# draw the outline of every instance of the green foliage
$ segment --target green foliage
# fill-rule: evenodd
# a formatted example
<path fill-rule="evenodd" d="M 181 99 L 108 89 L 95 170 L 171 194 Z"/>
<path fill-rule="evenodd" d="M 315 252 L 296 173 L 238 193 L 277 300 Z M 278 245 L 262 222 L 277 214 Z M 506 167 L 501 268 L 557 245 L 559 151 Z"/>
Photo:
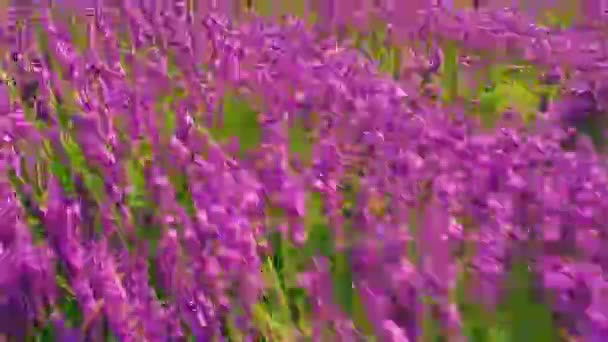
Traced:
<path fill-rule="evenodd" d="M 558 337 L 555 328 L 553 324 L 551 312 L 545 303 L 540 303 L 533 296 L 532 281 L 532 275 L 528 268 L 528 263 L 520 262 L 515 263 L 508 276 L 506 284 L 507 288 L 507 294 L 499 314 L 504 325 L 502 326 L 503 334 L 508 334 L 512 340 L 518 341 L 527 340 L 543 342 L 557 341 Z"/>
<path fill-rule="evenodd" d="M 458 96 L 458 79 L 459 75 L 458 70 L 458 48 L 455 42 L 446 42 L 443 48 L 443 61 L 441 69 L 441 73 L 442 99 L 446 102 L 450 102 L 456 100 Z"/>
<path fill-rule="evenodd" d="M 294 123 L 294 124 L 289 127 L 288 131 L 289 151 L 292 156 L 298 156 L 301 160 L 306 162 L 310 162 L 312 154 L 312 144 L 309 137 L 311 133 L 306 131 L 303 123 L 301 118 L 297 118 Z"/>
<path fill-rule="evenodd" d="M 213 138 L 219 141 L 224 141 L 228 138 L 237 137 L 239 142 L 241 155 L 242 154 L 258 145 L 261 137 L 261 131 L 258 123 L 257 112 L 250 107 L 245 101 L 232 92 L 228 91 L 223 95 L 222 109 L 221 114 L 217 116 L 213 126 L 209 130 Z"/>

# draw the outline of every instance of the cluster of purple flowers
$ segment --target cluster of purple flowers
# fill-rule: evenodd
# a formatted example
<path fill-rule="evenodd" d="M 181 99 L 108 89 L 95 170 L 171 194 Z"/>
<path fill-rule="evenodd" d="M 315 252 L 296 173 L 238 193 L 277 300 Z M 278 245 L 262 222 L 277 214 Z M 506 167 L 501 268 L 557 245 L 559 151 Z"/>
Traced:
<path fill-rule="evenodd" d="M 475 49 L 494 49 L 498 40 L 506 57 L 515 55 L 547 68 L 546 83 L 587 82 L 591 87 L 573 90 L 551 105 L 549 113 L 559 113 L 560 122 L 540 116 L 528 125 L 515 113 L 505 112 L 491 132 L 483 129 L 458 106 L 442 107 L 419 92 L 417 84 L 394 80 L 358 51 L 307 27 L 303 21 L 290 16 L 277 20 L 246 18 L 232 22 L 222 15 L 191 15 L 180 10 L 158 16 L 125 2 L 120 8 L 120 29 L 113 30 L 111 16 L 88 19 L 86 46 L 78 47 L 66 24 L 41 11 L 24 44 L 6 31 L 1 38 L 3 47 L 12 51 L 2 63 L 4 75 L 16 81 L 4 87 L 1 127 L 0 332 L 19 339 L 51 325 L 57 340 L 100 339 L 108 330 L 121 341 L 216 340 L 235 334 L 245 340 L 357 340 L 372 336 L 388 341 L 414 341 L 424 334 L 423 323 L 430 315 L 449 339 L 467 338 L 464 304 L 455 291 L 491 311 L 516 287 L 508 279 L 519 263 L 531 275 L 530 297 L 549 308 L 556 327 L 593 342 L 608 339 L 608 252 L 603 248 L 608 242 L 608 176 L 604 158 L 585 135 L 577 137 L 567 118 L 603 109 L 605 88 L 601 83 L 604 38 L 598 29 L 555 32 L 534 27 L 509 10 L 456 15 L 439 9 L 420 15 L 425 33 L 463 41 Z M 257 105 L 258 144 L 241 154 L 238 137 L 217 142 L 212 129 L 231 115 L 222 100 L 231 92 Z M 304 289 L 306 308 L 289 303 L 288 323 L 277 324 L 264 303 L 295 289 Z M 311 159 L 289 152 L 295 129 L 305 130 Z M 274 283 L 268 270 L 282 244 L 285 264 L 289 253 L 296 264 L 282 267 Z M 327 228 L 332 251 L 322 251 L 316 243 L 321 225 Z M 440 58 L 436 57 L 427 69 L 438 73 Z M 77 320 L 68 314 L 70 304 L 82 314 Z M 567 82 L 560 76 L 567 71 L 575 76 Z M 412 28 L 394 34 L 412 37 Z M 277 232 L 282 242 L 271 241 Z"/>

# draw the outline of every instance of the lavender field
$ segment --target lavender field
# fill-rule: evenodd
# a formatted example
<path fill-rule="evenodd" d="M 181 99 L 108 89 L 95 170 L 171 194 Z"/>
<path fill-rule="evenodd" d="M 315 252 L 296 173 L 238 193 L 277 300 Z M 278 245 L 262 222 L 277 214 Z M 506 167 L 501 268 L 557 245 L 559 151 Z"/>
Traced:
<path fill-rule="evenodd" d="M 0 194 L 0 341 L 207 341 L 548 342 L 561 341 L 608 342 L 608 26 L 602 1 L 420 0 L 364 0 L 14 1 L 0 1 Z"/>

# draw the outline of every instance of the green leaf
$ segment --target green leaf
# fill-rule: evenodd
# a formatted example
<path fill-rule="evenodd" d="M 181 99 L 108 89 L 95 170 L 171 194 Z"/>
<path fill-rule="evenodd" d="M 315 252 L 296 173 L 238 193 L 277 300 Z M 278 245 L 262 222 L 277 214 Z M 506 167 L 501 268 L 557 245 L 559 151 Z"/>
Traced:
<path fill-rule="evenodd" d="M 87 40 L 88 38 L 86 34 L 86 29 L 83 29 L 82 23 L 78 23 L 78 19 L 74 14 L 68 17 L 70 18 L 65 18 L 68 22 L 69 31 L 71 40 L 78 49 L 80 51 L 84 51 L 87 46 Z"/>
<path fill-rule="evenodd" d="M 324 214 L 323 205 L 323 200 L 320 193 L 316 192 L 310 192 L 308 195 L 306 205 L 307 210 L 307 214 L 305 218 L 305 223 L 307 227 L 314 228 L 313 225 L 327 225 L 328 221 Z"/>
<path fill-rule="evenodd" d="M 291 126 L 288 131 L 289 148 L 289 152 L 293 155 L 294 154 L 299 156 L 301 160 L 306 162 L 310 161 L 312 154 L 312 143 L 309 141 L 308 136 L 301 118 L 297 118 Z"/>
<path fill-rule="evenodd" d="M 105 193 L 104 186 L 104 182 L 102 178 L 98 175 L 88 171 L 83 174 L 83 178 L 86 189 L 90 192 L 96 202 L 101 204 L 104 199 Z"/>
<path fill-rule="evenodd" d="M 329 257 L 333 255 L 334 249 L 332 237 L 328 227 L 328 222 L 323 213 L 323 205 L 321 195 L 315 191 L 308 194 L 306 206 L 307 210 L 307 214 L 304 218 L 307 235 L 307 240 L 304 247 L 305 254 L 307 257 L 311 257 L 315 255 L 321 255 Z"/>
<path fill-rule="evenodd" d="M 155 106 L 157 117 L 161 119 L 157 120 L 160 130 L 161 136 L 167 140 L 171 138 L 175 131 L 176 125 L 176 117 L 175 112 L 171 109 L 171 105 L 176 100 L 171 96 L 165 96 L 158 100 Z"/>
<path fill-rule="evenodd" d="M 65 105 L 60 104 L 56 101 L 54 101 L 55 103 L 55 111 L 57 114 L 58 121 L 60 125 L 63 129 L 66 129 L 71 127 L 71 122 L 70 118 L 71 116 L 68 111 L 68 110 Z"/>
<path fill-rule="evenodd" d="M 447 41 L 443 48 L 443 53 L 444 59 L 442 65 L 442 75 L 441 79 L 442 89 L 442 99 L 446 102 L 451 102 L 457 99 L 458 93 L 458 49 L 455 42 Z"/>
<path fill-rule="evenodd" d="M 196 210 L 192 195 L 189 189 L 187 176 L 182 172 L 171 172 L 169 177 L 170 181 L 174 188 L 176 194 L 176 198 L 178 202 L 186 211 L 189 216 L 194 217 Z"/>
<path fill-rule="evenodd" d="M 545 304 L 533 300 L 532 293 L 532 284 L 533 278 L 531 273 L 528 269 L 527 263 L 521 261 L 517 261 L 508 275 L 506 297 L 501 306 L 500 313 L 505 324 L 504 328 L 508 331 L 509 336 L 512 336 L 514 341 L 521 341 L 526 340 L 544 342 L 550 342 L 559 340 L 555 328 L 553 324 L 551 311 Z"/>
<path fill-rule="evenodd" d="M 508 330 L 503 328 L 499 326 L 497 326 L 490 329 L 489 338 L 482 341 L 486 341 L 488 340 L 492 342 L 508 342 L 513 341 L 512 337 L 509 334 Z"/>
<path fill-rule="evenodd" d="M 466 270 L 461 267 L 458 276 L 454 296 L 454 300 L 458 307 L 462 317 L 463 329 L 463 334 L 472 342 L 483 342 L 488 341 L 491 326 L 492 322 L 490 321 L 491 315 L 488 314 L 483 306 L 483 304 L 479 303 L 467 293 L 467 288 L 468 284 Z"/>
<path fill-rule="evenodd" d="M 54 330 L 50 322 L 47 322 L 43 327 L 37 328 L 34 329 L 34 336 L 35 336 L 32 340 L 36 341 L 37 342 L 51 342 L 56 341 L 55 335 L 54 334 Z"/>
<path fill-rule="evenodd" d="M 539 105 L 539 97 L 530 89 L 531 87 L 519 82 L 502 82 L 497 85 L 494 91 L 494 95 L 497 100 L 496 105 L 496 110 L 500 113 L 508 109 L 512 109 L 524 116 L 525 120 L 531 118 L 536 112 Z"/>
<path fill-rule="evenodd" d="M 83 316 L 79 305 L 75 297 L 74 292 L 67 280 L 68 278 L 65 269 L 61 264 L 57 264 L 56 269 L 56 281 L 59 287 L 64 290 L 62 295 L 59 298 L 59 307 L 65 318 L 67 324 L 71 327 L 79 327 L 83 321 Z"/>
<path fill-rule="evenodd" d="M 291 319 L 291 314 L 289 310 L 289 305 L 288 300 L 286 297 L 284 287 L 283 287 L 278 273 L 273 266 L 274 263 L 272 258 L 268 258 L 262 266 L 262 272 L 267 285 L 271 291 L 267 291 L 266 296 L 271 296 L 272 300 L 268 304 L 268 308 L 273 318 L 276 317 L 276 321 L 290 329 L 292 324 Z"/>
<path fill-rule="evenodd" d="M 567 0 L 562 0 L 550 8 L 546 9 L 542 11 L 539 19 L 539 23 L 544 24 L 550 27 L 554 27 L 564 29 L 571 27 L 576 21 L 578 16 L 581 16 L 579 3 Z"/>
<path fill-rule="evenodd" d="M 263 16 L 271 16 L 273 13 L 273 5 L 271 0 L 259 0 L 253 2 L 254 9 L 256 14 Z"/>
<path fill-rule="evenodd" d="M 357 295 L 353 288 L 353 279 L 349 261 L 347 256 L 343 251 L 335 255 L 333 259 L 332 284 L 334 285 L 333 291 L 334 297 L 337 303 L 347 314 L 352 316 L 355 298 Z"/>
<path fill-rule="evenodd" d="M 167 56 L 167 74 L 170 79 L 172 79 L 176 77 L 179 73 L 179 69 L 176 63 L 175 58 L 173 54 L 169 52 L 166 56 Z"/>
<path fill-rule="evenodd" d="M 73 194 L 75 190 L 72 180 L 71 171 L 68 167 L 61 162 L 55 158 L 50 161 L 50 167 L 51 171 L 58 181 L 65 192 L 69 194 Z"/>
<path fill-rule="evenodd" d="M 215 140 L 222 141 L 230 137 L 238 137 L 240 144 L 240 150 L 241 154 L 250 149 L 258 145 L 261 137 L 261 131 L 257 119 L 257 112 L 252 109 L 247 103 L 241 100 L 234 94 L 227 92 L 223 98 L 221 124 L 216 122 L 210 132 Z"/>
<path fill-rule="evenodd" d="M 147 203 L 146 198 L 146 184 L 142 168 L 138 162 L 138 161 L 131 159 L 126 162 L 127 174 L 131 190 L 128 194 L 127 199 L 128 197 L 129 206 L 135 208 L 141 208 L 146 207 Z"/>
<path fill-rule="evenodd" d="M 479 97 L 479 110 L 480 118 L 485 127 L 491 127 L 496 120 L 496 116 L 498 108 L 499 101 L 501 101 L 495 91 L 490 91 L 481 93 Z"/>
<path fill-rule="evenodd" d="M 234 321 L 235 319 L 232 314 L 227 318 L 226 323 L 226 333 L 229 339 L 229 341 L 243 341 L 244 339 L 243 335 L 237 327 L 237 326 Z"/>
<path fill-rule="evenodd" d="M 83 153 L 80 147 L 73 139 L 68 133 L 62 132 L 60 138 L 62 146 L 65 151 L 72 166 L 75 170 L 80 171 L 87 169 L 87 163 Z"/>

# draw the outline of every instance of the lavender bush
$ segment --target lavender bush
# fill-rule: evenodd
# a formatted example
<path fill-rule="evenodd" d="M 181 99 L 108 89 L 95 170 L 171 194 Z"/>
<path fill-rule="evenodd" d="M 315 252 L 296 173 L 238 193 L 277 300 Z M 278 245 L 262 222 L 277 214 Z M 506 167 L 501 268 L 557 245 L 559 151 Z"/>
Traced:
<path fill-rule="evenodd" d="M 602 80 L 605 36 L 600 24 L 564 29 L 546 29 L 513 10 L 459 11 L 437 6 L 413 15 L 410 27 L 400 27 L 382 3 L 368 11 L 356 10 L 353 23 L 326 8 L 315 24 L 294 15 L 260 17 L 250 10 L 178 3 L 170 10 L 140 6 L 126 0 L 115 7 L 83 11 L 76 2 L 22 12 L 2 26 L 2 106 L 0 260 L 0 333 L 14 340 L 229 341 L 405 341 L 608 340 L 606 225 L 608 218 L 606 158 L 601 152 L 605 88 Z M 389 29 L 375 29 L 377 18 Z"/>

